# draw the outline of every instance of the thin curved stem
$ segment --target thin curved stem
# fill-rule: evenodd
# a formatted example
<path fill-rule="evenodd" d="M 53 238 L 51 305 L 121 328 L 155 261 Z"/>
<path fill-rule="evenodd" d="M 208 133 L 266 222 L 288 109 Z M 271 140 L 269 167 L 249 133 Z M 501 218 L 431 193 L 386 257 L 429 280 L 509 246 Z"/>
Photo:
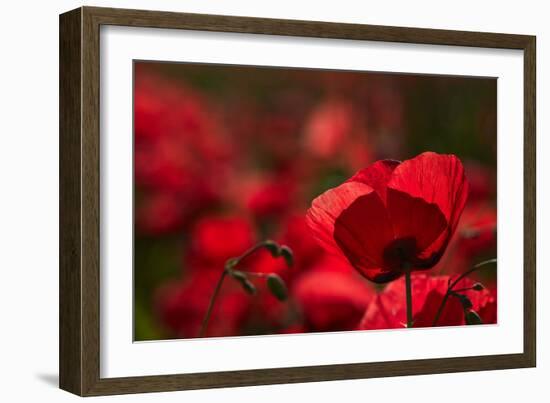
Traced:
<path fill-rule="evenodd" d="M 450 295 L 449 289 L 448 289 L 444 296 L 441 304 L 439 307 L 433 322 L 432 325 L 432 326 L 436 326 L 439 319 L 442 313 L 448 299 L 451 294 Z"/>
<path fill-rule="evenodd" d="M 452 292 L 454 287 L 464 278 L 475 271 L 484 266 L 488 264 L 494 263 L 498 262 L 496 258 L 483 261 L 475 265 L 470 269 L 460 275 L 458 278 L 448 285 L 447 292 L 446 292 L 432 324 L 432 326 L 436 326 L 445 306 L 448 299 Z"/>
<path fill-rule="evenodd" d="M 223 271 L 217 283 L 212 296 L 209 302 L 209 304 L 199 332 L 199 337 L 203 337 L 207 330 L 208 325 L 213 309 L 216 300 L 226 275 L 227 275 L 227 270 L 223 270 Z"/>
<path fill-rule="evenodd" d="M 473 267 L 462 274 L 454 281 L 453 281 L 449 287 L 449 289 L 451 289 L 455 286 L 464 278 L 478 269 L 488 264 L 494 263 L 498 262 L 497 261 L 496 257 L 492 259 L 486 260 L 479 263 L 473 266 Z"/>
<path fill-rule="evenodd" d="M 232 258 L 226 261 L 224 269 L 216 285 L 208 306 L 207 310 L 202 322 L 198 337 L 202 337 L 207 333 L 208 324 L 212 314 L 213 308 L 225 278 L 227 274 L 235 275 L 237 272 L 235 268 L 239 265 L 242 260 L 256 252 L 258 250 L 265 247 L 271 250 L 271 246 L 275 245 L 278 249 L 280 247 L 271 240 L 265 240 L 251 247 L 239 256 L 235 258 Z M 269 275 L 262 273 L 246 272 L 246 275 L 254 277 L 266 277 Z"/>
<path fill-rule="evenodd" d="M 247 257 L 251 255 L 258 250 L 264 247 L 269 241 L 268 239 L 267 241 L 263 241 L 258 243 L 247 250 L 237 258 L 234 260 L 233 267 L 235 267 L 242 260 Z"/>
<path fill-rule="evenodd" d="M 202 322 L 198 337 L 203 337 L 205 335 L 215 302 L 217 298 L 224 280 L 227 274 L 233 270 L 243 259 L 251 255 L 258 250 L 266 246 L 269 240 L 260 242 L 255 245 L 251 247 L 238 257 L 227 261 L 224 269 L 217 283 L 212 296 L 209 302 L 207 310 Z M 247 273 L 249 275 L 255 275 L 259 277 L 259 274 Z"/>
<path fill-rule="evenodd" d="M 412 297 L 411 276 L 411 272 L 410 268 L 407 268 L 405 272 L 406 294 L 406 298 L 407 320 L 407 328 L 411 328 L 413 325 L 413 320 Z"/>

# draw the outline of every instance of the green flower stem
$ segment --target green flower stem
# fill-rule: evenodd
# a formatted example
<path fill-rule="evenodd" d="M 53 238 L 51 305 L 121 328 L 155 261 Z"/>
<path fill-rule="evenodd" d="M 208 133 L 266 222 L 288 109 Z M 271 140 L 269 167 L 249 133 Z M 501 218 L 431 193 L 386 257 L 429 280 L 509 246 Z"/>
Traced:
<path fill-rule="evenodd" d="M 445 306 L 448 299 L 450 295 L 454 292 L 453 288 L 464 278 L 470 274 L 474 272 L 480 268 L 486 265 L 497 262 L 496 258 L 483 261 L 473 266 L 473 267 L 462 274 L 455 280 L 451 283 L 449 283 L 448 287 L 441 304 L 437 312 L 433 322 L 431 326 L 436 326 Z"/>
<path fill-rule="evenodd" d="M 252 277 L 263 278 L 264 278 L 269 276 L 269 273 L 253 272 L 246 272 L 247 275 Z"/>
<path fill-rule="evenodd" d="M 227 274 L 231 274 L 233 270 L 242 260 L 256 252 L 258 250 L 265 247 L 273 241 L 267 240 L 262 242 L 258 243 L 247 250 L 237 258 L 229 259 L 226 263 L 221 275 L 217 283 L 211 298 L 205 315 L 203 319 L 199 333 L 199 337 L 204 337 L 207 330 L 209 321 L 211 317 L 214 305 L 222 286 L 224 280 Z M 263 277 L 265 274 L 257 273 L 248 273 L 246 274 L 258 277 Z"/>
<path fill-rule="evenodd" d="M 250 248 L 238 257 L 234 259 L 231 260 L 232 267 L 234 267 L 238 265 L 242 260 L 256 252 L 258 250 L 264 247 L 269 243 L 272 241 L 267 240 L 262 242 L 258 243 Z"/>
<path fill-rule="evenodd" d="M 465 287 L 467 288 L 453 289 L 453 292 L 457 293 L 469 291 L 473 290 L 473 287 Z"/>
<path fill-rule="evenodd" d="M 405 271 L 406 294 L 406 298 L 407 320 L 407 328 L 409 328 L 413 327 L 413 316 L 412 297 L 411 276 L 411 272 L 410 268 L 407 267 Z"/>
<path fill-rule="evenodd" d="M 445 306 L 448 299 L 451 294 L 449 290 L 451 289 L 449 287 L 448 289 L 444 296 L 441 304 L 439 307 L 433 322 L 432 325 L 432 326 L 436 326 L 439 319 Z"/>
<path fill-rule="evenodd" d="M 202 323 L 199 334 L 199 337 L 203 337 L 207 330 L 208 325 L 212 312 L 214 305 L 226 275 L 228 274 L 228 269 L 224 269 L 217 283 L 213 294 L 209 302 L 208 308 Z"/>

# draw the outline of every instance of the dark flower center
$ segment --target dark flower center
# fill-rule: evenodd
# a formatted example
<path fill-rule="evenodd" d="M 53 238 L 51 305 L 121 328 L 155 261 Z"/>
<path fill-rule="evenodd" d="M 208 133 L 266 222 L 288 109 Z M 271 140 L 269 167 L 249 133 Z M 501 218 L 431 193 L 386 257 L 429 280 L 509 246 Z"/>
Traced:
<path fill-rule="evenodd" d="M 413 237 L 394 239 L 389 245 L 385 247 L 383 254 L 384 263 L 386 268 L 393 270 L 403 270 L 405 266 L 410 265 L 416 260 L 417 248 L 417 240 Z"/>

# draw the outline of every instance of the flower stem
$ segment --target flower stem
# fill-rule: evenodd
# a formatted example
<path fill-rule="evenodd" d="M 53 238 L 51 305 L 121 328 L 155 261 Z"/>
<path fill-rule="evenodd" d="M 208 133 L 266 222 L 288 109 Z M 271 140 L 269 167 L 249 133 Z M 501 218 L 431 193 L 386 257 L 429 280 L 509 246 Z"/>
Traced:
<path fill-rule="evenodd" d="M 406 298 L 407 320 L 407 328 L 411 328 L 413 325 L 413 320 L 412 297 L 411 276 L 411 272 L 410 268 L 407 268 L 405 272 L 406 294 Z"/>
<path fill-rule="evenodd" d="M 212 312 L 214 305 L 226 275 L 227 275 L 228 271 L 224 269 L 216 285 L 215 289 L 211 298 L 209 302 L 208 308 L 202 323 L 199 334 L 199 337 L 203 337 L 207 330 L 208 325 Z"/>
<path fill-rule="evenodd" d="M 448 287 L 441 304 L 437 312 L 433 322 L 431 326 L 436 326 L 445 306 L 448 299 L 454 290 L 453 289 L 461 280 L 470 274 L 482 267 L 489 264 L 496 263 L 497 259 L 496 258 L 483 261 L 475 265 L 470 269 L 463 273 L 455 280 L 451 283 L 449 283 Z M 456 291 L 461 291 L 460 289 Z"/>
<path fill-rule="evenodd" d="M 208 306 L 207 310 L 202 322 L 198 337 L 204 337 L 207 330 L 209 321 L 211 317 L 214 305 L 226 276 L 228 274 L 234 275 L 237 271 L 233 270 L 240 264 L 242 260 L 253 254 L 261 248 L 266 248 L 270 249 L 274 244 L 278 250 L 282 249 L 279 245 L 270 240 L 265 240 L 251 247 L 239 256 L 235 258 L 232 258 L 227 261 L 220 277 L 216 285 Z M 267 277 L 269 274 L 247 272 L 246 275 L 254 277 Z M 283 250 L 285 248 L 290 251 L 289 247 L 283 246 Z"/>
<path fill-rule="evenodd" d="M 439 319 L 445 306 L 448 299 L 451 294 L 450 293 L 450 288 L 448 288 L 448 289 L 444 296 L 441 304 L 439 307 L 433 322 L 432 325 L 432 326 L 436 326 Z"/>

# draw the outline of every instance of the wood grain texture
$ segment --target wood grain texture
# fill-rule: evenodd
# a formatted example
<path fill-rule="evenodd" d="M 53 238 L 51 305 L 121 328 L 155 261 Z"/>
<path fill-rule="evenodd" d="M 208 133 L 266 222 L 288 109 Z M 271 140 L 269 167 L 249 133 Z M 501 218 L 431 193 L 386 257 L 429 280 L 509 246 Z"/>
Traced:
<path fill-rule="evenodd" d="M 75 10 L 60 16 L 60 88 L 60 112 L 59 119 L 60 129 L 59 148 L 60 190 L 59 223 L 60 228 L 59 251 L 60 270 L 59 277 L 59 315 L 60 337 L 59 344 L 60 388 L 81 395 L 82 357 L 83 347 L 81 337 L 82 332 L 81 281 L 82 272 L 80 263 L 81 257 L 81 203 L 81 169 L 80 165 L 81 151 L 81 112 L 82 108 L 80 87 L 81 77 L 81 36 L 80 32 L 81 10 Z"/>
<path fill-rule="evenodd" d="M 536 366 L 536 41 L 535 37 L 530 37 L 524 49 L 524 246 L 524 356 L 531 366 Z"/>
<path fill-rule="evenodd" d="M 535 274 L 535 177 L 535 74 L 535 37 L 531 36 L 333 23 L 161 12 L 85 7 L 60 15 L 60 388 L 84 396 L 238 386 L 335 380 L 530 367 L 536 364 Z M 524 51 L 524 123 L 525 164 L 524 191 L 525 198 L 524 223 L 524 353 L 518 354 L 318 366 L 120 378 L 100 378 L 100 269 L 99 265 L 100 247 L 100 202 L 99 69 L 99 30 L 101 25 L 113 25 L 213 31 L 426 44 L 451 45 L 490 48 L 520 49 Z"/>

